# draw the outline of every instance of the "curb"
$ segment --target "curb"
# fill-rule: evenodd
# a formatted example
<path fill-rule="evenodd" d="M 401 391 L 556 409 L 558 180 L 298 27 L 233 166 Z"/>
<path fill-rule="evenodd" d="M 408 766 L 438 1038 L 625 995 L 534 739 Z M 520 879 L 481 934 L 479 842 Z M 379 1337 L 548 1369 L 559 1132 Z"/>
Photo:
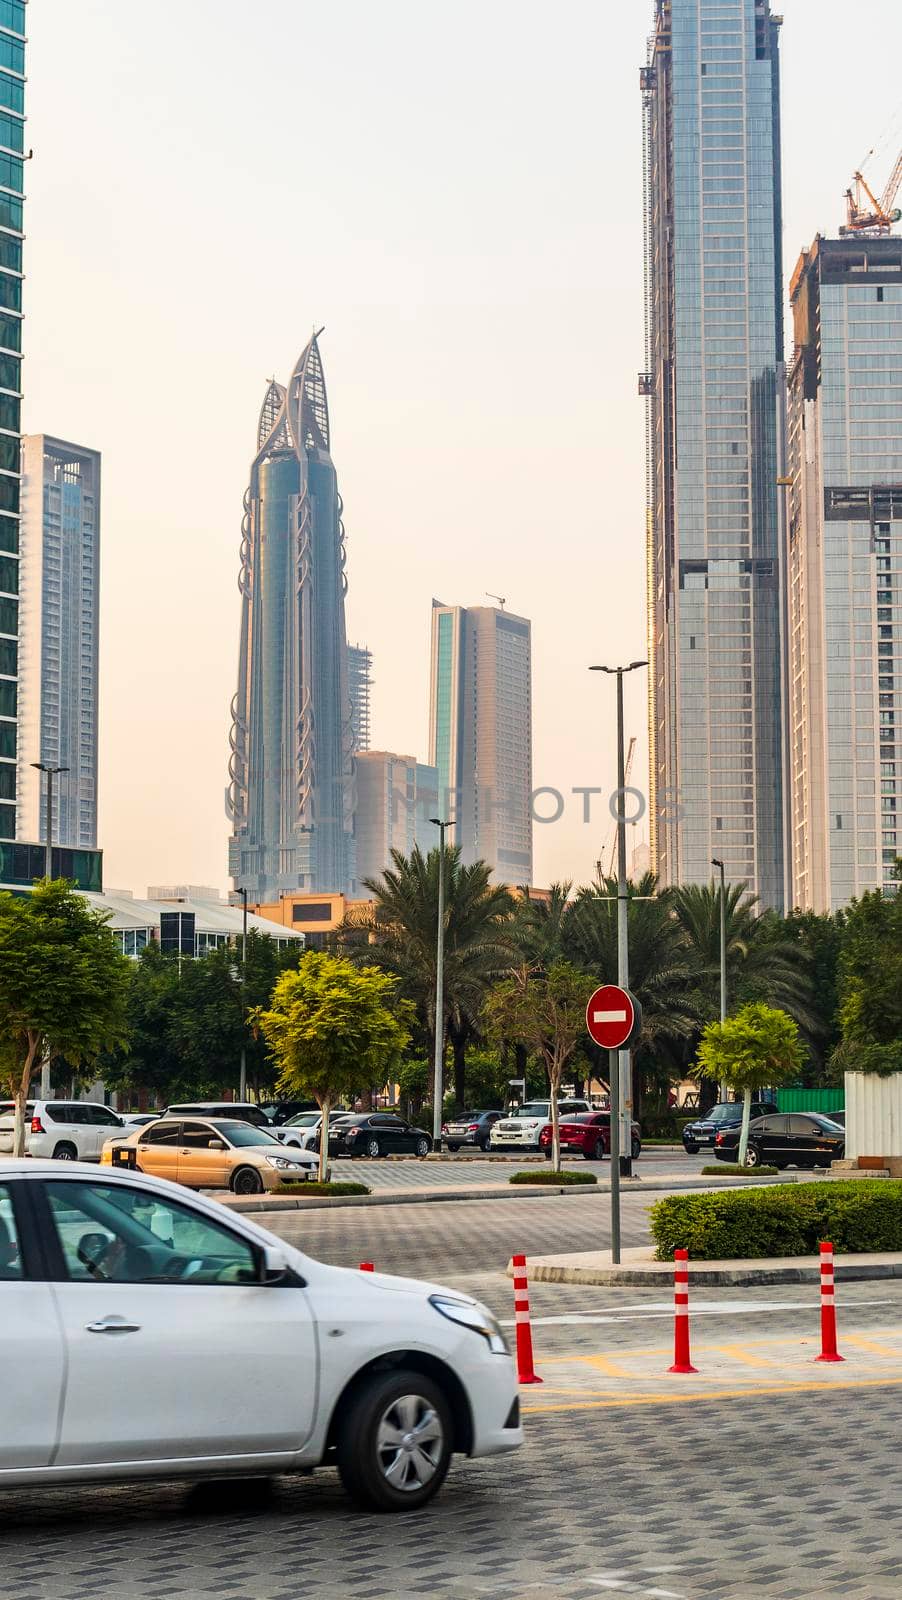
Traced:
<path fill-rule="evenodd" d="M 673 1265 L 666 1263 L 643 1269 L 624 1267 L 601 1268 L 554 1266 L 528 1263 L 530 1283 L 539 1282 L 590 1286 L 671 1287 L 673 1283 Z M 769 1285 L 785 1283 L 820 1283 L 820 1265 L 815 1260 L 810 1267 L 756 1267 L 752 1264 L 731 1268 L 712 1266 L 689 1261 L 689 1279 L 696 1287 Z M 849 1282 L 902 1278 L 902 1257 L 897 1263 L 835 1263 L 835 1280 Z M 512 1276 L 512 1266 L 509 1262 L 506 1275 Z"/>

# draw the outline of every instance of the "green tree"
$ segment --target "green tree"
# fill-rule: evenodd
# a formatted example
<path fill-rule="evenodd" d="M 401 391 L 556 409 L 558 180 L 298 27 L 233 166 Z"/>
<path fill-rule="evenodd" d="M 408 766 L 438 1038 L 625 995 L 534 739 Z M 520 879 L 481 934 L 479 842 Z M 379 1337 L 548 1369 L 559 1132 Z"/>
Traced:
<path fill-rule="evenodd" d="M 752 1092 L 768 1087 L 775 1087 L 799 1075 L 803 1059 L 803 1051 L 796 1022 L 784 1011 L 754 1001 L 746 1005 L 723 1023 L 713 1022 L 705 1029 L 698 1052 L 698 1067 L 704 1076 L 727 1084 L 732 1090 L 743 1094 L 743 1109 L 738 1156 L 739 1165 L 744 1165 L 746 1160 Z"/>
<path fill-rule="evenodd" d="M 41 880 L 29 895 L 0 894 L 0 1065 L 15 1099 L 14 1154 L 24 1154 L 24 1112 L 34 1070 L 45 1048 L 51 1049 L 77 1067 L 92 1061 L 121 1041 L 125 1036 L 128 961 L 117 948 L 102 913 L 97 912 L 64 880 Z"/>
<path fill-rule="evenodd" d="M 802 1081 L 806 1087 L 817 1087 L 836 1081 L 836 1072 L 831 1063 L 831 1057 L 841 1036 L 839 1012 L 839 965 L 845 930 L 845 912 L 819 914 L 812 911 L 795 910 L 784 919 L 777 919 L 786 938 L 797 941 L 807 954 L 813 1007 L 817 1020 L 817 1029 L 808 1036 L 810 1059 L 803 1071 Z"/>
<path fill-rule="evenodd" d="M 729 1010 L 735 1011 L 750 1001 L 770 1001 L 789 1013 L 808 1036 L 818 1035 L 819 1019 L 813 996 L 809 954 L 801 941 L 788 935 L 782 918 L 772 911 L 758 912 L 755 896 L 749 895 L 744 885 L 726 884 L 727 993 Z M 705 885 L 688 885 L 672 891 L 672 909 L 691 953 L 701 1003 L 709 1018 L 718 1016 L 720 973 L 720 888 L 713 881 Z"/>
<path fill-rule="evenodd" d="M 396 1068 L 408 1043 L 412 1006 L 397 997 L 397 979 L 377 968 L 357 966 L 345 958 L 319 951 L 309 951 L 301 961 L 298 970 L 284 973 L 276 984 L 270 1007 L 258 1009 L 253 1015 L 279 1070 L 278 1088 L 290 1097 L 313 1095 L 323 1114 L 320 1144 L 320 1179 L 325 1180 L 328 1151 L 329 1110 L 339 1097 L 355 1093 L 363 1084 L 384 1083 Z"/>
<path fill-rule="evenodd" d="M 852 902 L 845 914 L 845 925 L 839 961 L 839 980 L 841 1040 L 832 1057 L 834 1067 L 840 1071 L 857 1071 L 881 1074 L 902 1070 L 902 895 L 887 899 L 875 890 Z"/>
<path fill-rule="evenodd" d="M 564 1068 L 571 1059 L 584 1032 L 586 1007 L 594 986 L 594 980 L 565 960 L 556 960 L 543 972 L 523 966 L 496 984 L 486 1001 L 485 1013 L 488 1030 L 497 1040 L 514 1039 L 541 1053 L 548 1076 L 551 1105 L 553 1170 L 560 1171 L 560 1143 L 558 1099 Z"/>
<path fill-rule="evenodd" d="M 509 927 L 514 901 L 507 889 L 491 883 L 489 867 L 482 861 L 463 866 L 458 846 L 445 846 L 444 1016 L 438 1022 L 443 1039 L 450 1036 L 454 1055 L 454 1092 L 459 1103 L 466 1101 L 466 1050 L 478 1031 L 483 999 L 493 979 L 512 964 Z M 392 865 L 380 878 L 365 880 L 365 886 L 374 896 L 374 944 L 358 948 L 361 959 L 374 962 L 397 977 L 402 995 L 413 1003 L 430 1046 L 429 1059 L 434 1059 L 438 906 L 439 849 L 431 850 L 425 857 L 416 846 L 409 857 L 393 850 Z"/>

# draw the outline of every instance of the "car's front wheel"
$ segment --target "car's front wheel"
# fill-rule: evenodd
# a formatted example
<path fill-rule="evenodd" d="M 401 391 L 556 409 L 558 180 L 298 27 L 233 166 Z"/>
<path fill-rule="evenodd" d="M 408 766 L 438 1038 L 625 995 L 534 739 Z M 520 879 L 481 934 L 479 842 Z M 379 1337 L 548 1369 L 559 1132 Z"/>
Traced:
<path fill-rule="evenodd" d="M 236 1169 L 232 1176 L 230 1186 L 232 1192 L 239 1195 L 251 1195 L 263 1192 L 264 1186 L 261 1174 L 253 1167 L 246 1166 Z"/>
<path fill-rule="evenodd" d="M 419 1157 L 424 1157 L 428 1155 L 430 1151 L 430 1140 L 425 1135 L 417 1140 L 415 1148 L 415 1154 Z"/>
<path fill-rule="evenodd" d="M 449 1407 L 441 1390 L 433 1381 L 417 1372 L 403 1370 L 371 1375 L 358 1390 L 339 1418 L 336 1449 L 338 1471 L 345 1489 L 361 1506 L 378 1511 L 413 1510 L 427 1503 L 439 1489 L 447 1473 L 452 1449 L 452 1425 Z"/>
<path fill-rule="evenodd" d="M 53 1159 L 57 1160 L 74 1161 L 78 1160 L 78 1152 L 75 1145 L 70 1142 L 60 1142 L 55 1147 L 53 1151 Z"/>
<path fill-rule="evenodd" d="M 366 1155 L 373 1159 L 378 1158 L 381 1154 L 381 1147 L 377 1138 L 371 1138 L 367 1141 L 366 1148 Z"/>
<path fill-rule="evenodd" d="M 697 1153 L 699 1149 L 698 1145 L 694 1143 L 684 1141 L 684 1147 L 687 1154 L 693 1155 Z"/>

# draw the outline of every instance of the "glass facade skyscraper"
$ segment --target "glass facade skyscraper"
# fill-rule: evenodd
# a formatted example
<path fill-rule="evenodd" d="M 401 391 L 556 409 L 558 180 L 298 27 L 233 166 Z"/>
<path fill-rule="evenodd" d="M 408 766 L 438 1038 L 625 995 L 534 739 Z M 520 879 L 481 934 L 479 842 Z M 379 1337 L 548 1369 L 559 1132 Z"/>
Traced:
<path fill-rule="evenodd" d="M 18 796 L 18 838 L 35 841 L 46 839 L 46 820 L 39 773 L 30 764 L 37 760 L 63 769 L 54 786 L 53 842 L 70 848 L 97 846 L 98 688 L 101 458 L 97 451 L 43 435 L 29 435 L 23 439 L 21 527 Z"/>
<path fill-rule="evenodd" d="M 782 572 L 778 496 L 782 418 L 782 300 L 778 28 L 767 0 L 657 0 L 647 63 L 641 74 L 645 122 L 646 366 L 639 383 L 647 402 L 650 782 L 651 842 L 655 867 L 664 883 L 708 882 L 712 857 L 723 860 L 728 881 L 747 884 L 765 905 L 782 906 L 785 898 Z"/>
<path fill-rule="evenodd" d="M 820 238 L 800 258 L 791 285 L 796 352 L 789 379 L 790 505 L 788 536 L 791 695 L 790 708 L 794 903 L 819 912 L 837 910 L 869 889 L 897 893 L 893 866 L 902 849 L 902 426 L 902 239 L 852 237 L 836 240 Z"/>
<path fill-rule="evenodd" d="M 355 883 L 352 794 L 353 734 L 345 621 L 345 543 L 335 469 L 331 460 L 327 397 L 316 335 L 303 350 L 287 387 L 271 381 L 259 417 L 257 447 L 245 501 L 239 586 L 242 596 L 238 689 L 234 699 L 227 810 L 233 826 L 228 867 L 236 889 L 246 888 L 252 901 L 276 899 L 281 891 L 350 891 Z"/>
<path fill-rule="evenodd" d="M 20 437 L 22 319 L 23 163 L 24 137 L 25 5 L 19 0 L 0 0 L 0 840 L 16 838 L 17 811 L 19 579 Z"/>

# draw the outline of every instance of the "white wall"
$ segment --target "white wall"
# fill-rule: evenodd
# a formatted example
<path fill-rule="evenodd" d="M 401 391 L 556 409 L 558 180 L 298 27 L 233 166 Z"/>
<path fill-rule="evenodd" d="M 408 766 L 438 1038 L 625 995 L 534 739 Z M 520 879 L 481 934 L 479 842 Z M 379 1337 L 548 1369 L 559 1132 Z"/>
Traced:
<path fill-rule="evenodd" d="M 845 1073 L 846 1139 L 845 1153 L 847 1158 L 862 1156 L 902 1156 L 902 1072 L 882 1077 L 873 1074 Z"/>

